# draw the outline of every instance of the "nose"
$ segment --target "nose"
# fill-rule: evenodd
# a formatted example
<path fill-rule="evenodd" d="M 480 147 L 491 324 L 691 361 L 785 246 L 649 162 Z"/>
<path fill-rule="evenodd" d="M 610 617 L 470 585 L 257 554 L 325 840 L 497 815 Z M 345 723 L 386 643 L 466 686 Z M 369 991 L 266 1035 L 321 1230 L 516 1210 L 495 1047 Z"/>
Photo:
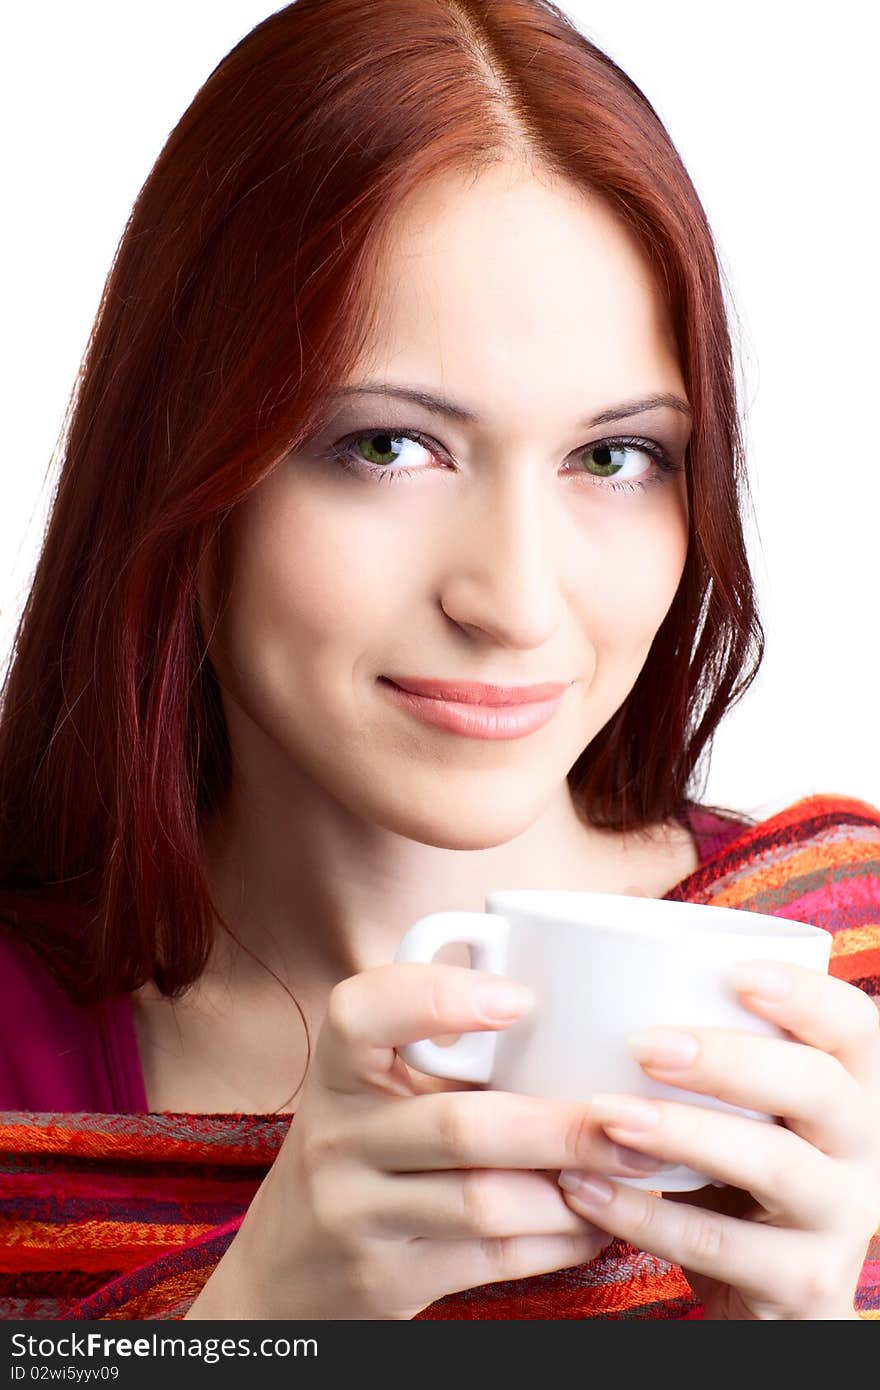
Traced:
<path fill-rule="evenodd" d="M 444 612 L 461 627 L 488 634 L 501 645 L 528 648 L 546 646 L 560 621 L 563 600 L 562 583 L 564 513 L 558 493 L 551 493 L 543 484 L 537 467 L 501 467 L 498 478 L 486 476 L 484 484 L 470 499 L 464 524 L 459 513 L 455 519 L 455 534 L 450 536 L 442 585 L 441 601 Z"/>

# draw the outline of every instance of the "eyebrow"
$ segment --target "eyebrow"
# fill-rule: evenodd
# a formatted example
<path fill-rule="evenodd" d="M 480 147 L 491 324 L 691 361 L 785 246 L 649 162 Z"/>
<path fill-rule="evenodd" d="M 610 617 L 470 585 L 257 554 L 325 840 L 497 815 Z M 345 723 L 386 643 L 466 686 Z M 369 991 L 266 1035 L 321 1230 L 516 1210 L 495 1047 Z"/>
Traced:
<path fill-rule="evenodd" d="M 358 385 L 343 386 L 327 394 L 329 398 L 361 394 L 380 394 L 410 401 L 438 414 L 442 414 L 467 424 L 480 424 L 479 416 L 475 412 L 447 399 L 421 389 L 382 382 L 371 382 Z M 693 416 L 693 409 L 687 401 L 673 393 L 653 393 L 615 405 L 578 424 L 577 428 L 589 428 L 665 407 L 675 410 L 689 417 Z"/>

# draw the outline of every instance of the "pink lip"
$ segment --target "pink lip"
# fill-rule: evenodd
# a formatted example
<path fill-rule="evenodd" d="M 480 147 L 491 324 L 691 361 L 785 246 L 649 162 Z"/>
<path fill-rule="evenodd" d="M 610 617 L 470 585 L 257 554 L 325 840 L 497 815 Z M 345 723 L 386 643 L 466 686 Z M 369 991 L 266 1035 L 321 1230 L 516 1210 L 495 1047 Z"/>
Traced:
<path fill-rule="evenodd" d="M 450 680 L 438 680 L 404 676 L 381 678 L 412 694 L 456 703 L 486 706 L 508 706 L 552 700 L 562 694 L 572 682 L 560 682 L 515 686 L 505 686 Z"/>
<path fill-rule="evenodd" d="M 379 678 L 391 697 L 423 722 L 466 737 L 488 740 L 514 739 L 532 733 L 550 721 L 559 709 L 568 686 L 551 686 L 557 692 L 555 698 L 536 700 L 532 697 L 506 704 L 484 704 L 426 696 L 406 690 L 386 678 Z M 521 694 L 528 688 L 522 687 L 514 694 Z M 498 687 L 491 688 L 497 695 Z M 531 697 L 535 687 L 528 691 Z M 473 686 L 466 688 L 473 692 Z"/>

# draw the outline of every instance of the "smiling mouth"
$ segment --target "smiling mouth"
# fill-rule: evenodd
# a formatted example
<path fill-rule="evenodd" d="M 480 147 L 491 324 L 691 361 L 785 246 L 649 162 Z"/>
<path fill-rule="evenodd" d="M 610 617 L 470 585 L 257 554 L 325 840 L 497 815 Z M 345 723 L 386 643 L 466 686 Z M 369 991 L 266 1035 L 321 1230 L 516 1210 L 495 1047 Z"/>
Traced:
<path fill-rule="evenodd" d="M 574 682 L 551 682 L 507 686 L 449 679 L 402 676 L 393 678 L 384 676 L 380 679 L 414 695 L 463 704 L 498 707 L 544 702 L 558 698 Z"/>
<path fill-rule="evenodd" d="M 476 703 L 424 695 L 405 690 L 389 679 L 384 679 L 382 683 L 394 701 L 404 710 L 424 723 L 453 734 L 470 738 L 488 740 L 506 740 L 524 737 L 538 730 L 553 719 L 563 702 L 567 686 L 553 698 L 501 704 Z"/>

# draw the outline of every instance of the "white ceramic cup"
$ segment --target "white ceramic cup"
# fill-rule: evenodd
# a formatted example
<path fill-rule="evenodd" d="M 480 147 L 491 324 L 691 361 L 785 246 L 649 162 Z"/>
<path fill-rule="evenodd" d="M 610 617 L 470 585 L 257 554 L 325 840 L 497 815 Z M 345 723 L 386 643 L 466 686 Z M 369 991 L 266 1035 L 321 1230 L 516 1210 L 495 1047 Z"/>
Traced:
<path fill-rule="evenodd" d="M 528 985 L 538 997 L 534 1010 L 500 1031 L 467 1032 L 446 1047 L 425 1038 L 396 1049 L 407 1065 L 436 1076 L 487 1084 L 491 1089 L 588 1103 L 592 1093 L 613 1092 L 686 1102 L 773 1122 L 775 1118 L 649 1078 L 627 1051 L 626 1035 L 653 1026 L 708 1026 L 783 1037 L 783 1030 L 743 1008 L 728 977 L 735 961 L 757 959 L 795 963 L 827 974 L 832 936 L 823 929 L 782 918 L 718 906 L 581 891 L 528 889 L 495 891 L 486 897 L 486 911 L 443 911 L 423 917 L 405 931 L 394 960 L 431 962 L 442 946 L 452 942 L 468 944 L 472 967 L 506 976 Z M 683 1164 L 644 1178 L 615 1177 L 615 1181 L 654 1191 L 691 1191 L 713 1180 Z"/>

